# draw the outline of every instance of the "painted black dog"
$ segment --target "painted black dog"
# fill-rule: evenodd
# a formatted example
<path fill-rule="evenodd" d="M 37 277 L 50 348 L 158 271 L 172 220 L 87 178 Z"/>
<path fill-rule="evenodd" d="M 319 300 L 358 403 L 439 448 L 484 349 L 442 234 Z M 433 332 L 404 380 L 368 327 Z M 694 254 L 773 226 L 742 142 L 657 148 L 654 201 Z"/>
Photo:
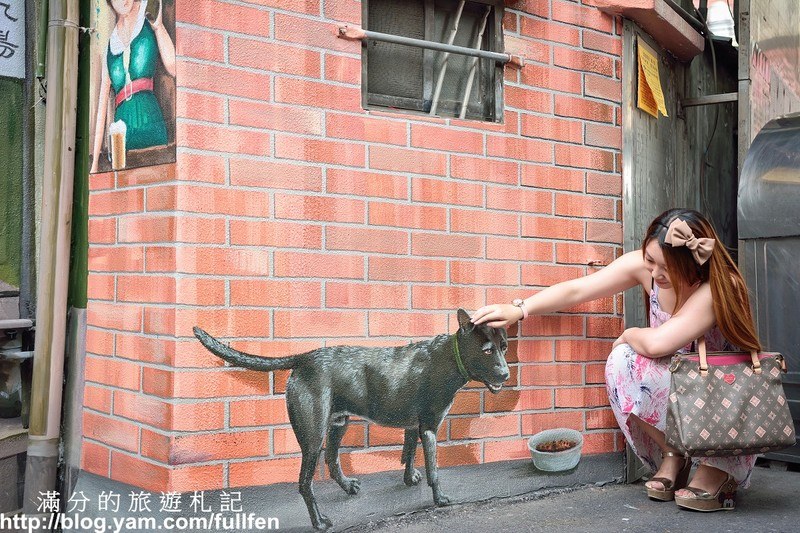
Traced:
<path fill-rule="evenodd" d="M 507 339 L 505 330 L 472 324 L 466 311 L 459 309 L 457 313 L 460 327 L 454 335 L 439 335 L 429 340 L 392 348 L 334 346 L 288 357 L 266 358 L 247 354 L 231 349 L 195 326 L 194 333 L 207 349 L 233 365 L 260 371 L 293 369 L 286 386 L 286 399 L 290 420 L 302 452 L 299 491 L 305 501 L 314 529 L 327 529 L 333 523 L 319 511 L 311 483 L 327 432 L 325 459 L 332 477 L 348 494 L 356 494 L 359 489 L 358 479 L 344 477 L 337 452 L 351 414 L 385 426 L 406 428 L 401 462 L 405 464 L 404 483 L 409 486 L 418 484 L 421 475 L 413 466 L 418 439 L 422 441 L 428 485 L 432 488 L 434 502 L 440 506 L 450 504 L 450 499 L 440 491 L 436 463 L 436 433 L 454 399 L 455 393 L 470 380 L 482 381 L 492 393 L 498 393 L 510 375 L 506 361 Z"/>

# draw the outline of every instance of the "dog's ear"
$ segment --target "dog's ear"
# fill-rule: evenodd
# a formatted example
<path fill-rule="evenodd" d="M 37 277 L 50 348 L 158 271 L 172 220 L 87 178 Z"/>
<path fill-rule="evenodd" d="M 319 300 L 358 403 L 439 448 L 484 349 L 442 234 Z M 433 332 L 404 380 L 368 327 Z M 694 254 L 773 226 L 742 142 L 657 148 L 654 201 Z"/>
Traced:
<path fill-rule="evenodd" d="M 471 324 L 470 317 L 467 312 L 463 308 L 458 308 L 457 315 L 460 328 L 466 331 L 470 331 L 474 328 L 474 324 Z"/>

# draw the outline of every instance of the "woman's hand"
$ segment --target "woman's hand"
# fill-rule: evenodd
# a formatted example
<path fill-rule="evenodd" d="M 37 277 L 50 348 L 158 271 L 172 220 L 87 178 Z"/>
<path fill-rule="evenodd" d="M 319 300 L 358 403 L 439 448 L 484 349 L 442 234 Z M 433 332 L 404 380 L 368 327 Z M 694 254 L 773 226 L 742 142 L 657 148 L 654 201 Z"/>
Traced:
<path fill-rule="evenodd" d="M 162 25 L 162 19 L 163 9 L 162 0 L 159 0 L 159 7 L 158 14 L 155 18 L 155 19 L 151 21 L 151 25 L 154 29 L 159 29 Z"/>
<path fill-rule="evenodd" d="M 625 330 L 614 342 L 612 345 L 612 349 L 613 349 L 622 344 L 627 344 L 627 342 L 625 338 L 625 333 L 629 330 Z"/>
<path fill-rule="evenodd" d="M 476 324 L 481 324 L 486 323 L 488 326 L 498 328 L 510 326 L 522 319 L 522 310 L 517 306 L 510 304 L 493 304 L 482 307 L 475 312 L 471 319 L 472 323 Z"/>

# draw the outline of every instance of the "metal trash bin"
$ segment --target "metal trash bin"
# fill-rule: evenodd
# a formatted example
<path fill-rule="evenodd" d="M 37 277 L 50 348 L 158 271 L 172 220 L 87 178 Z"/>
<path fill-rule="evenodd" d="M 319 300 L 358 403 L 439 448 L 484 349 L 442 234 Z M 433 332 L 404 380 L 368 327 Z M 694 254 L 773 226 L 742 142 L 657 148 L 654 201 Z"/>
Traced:
<path fill-rule="evenodd" d="M 785 356 L 789 372 L 782 377 L 796 429 L 800 430 L 800 324 L 797 319 L 800 312 L 800 112 L 772 120 L 758 133 L 746 155 L 739 184 L 738 199 L 739 264 L 753 296 L 752 301 L 760 339 L 767 350 L 780 352 Z M 800 464 L 800 444 L 791 448 L 780 452 L 767 454 L 767 458 Z"/>

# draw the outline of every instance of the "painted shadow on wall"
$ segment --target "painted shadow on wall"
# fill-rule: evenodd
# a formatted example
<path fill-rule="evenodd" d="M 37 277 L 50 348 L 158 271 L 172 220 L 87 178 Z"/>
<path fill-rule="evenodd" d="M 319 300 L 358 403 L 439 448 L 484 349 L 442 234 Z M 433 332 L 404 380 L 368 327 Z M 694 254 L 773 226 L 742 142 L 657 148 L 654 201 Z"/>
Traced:
<path fill-rule="evenodd" d="M 97 29 L 92 42 L 91 88 L 92 94 L 91 173 L 162 164 L 175 162 L 175 7 L 174 0 L 94 0 L 93 27 Z"/>

